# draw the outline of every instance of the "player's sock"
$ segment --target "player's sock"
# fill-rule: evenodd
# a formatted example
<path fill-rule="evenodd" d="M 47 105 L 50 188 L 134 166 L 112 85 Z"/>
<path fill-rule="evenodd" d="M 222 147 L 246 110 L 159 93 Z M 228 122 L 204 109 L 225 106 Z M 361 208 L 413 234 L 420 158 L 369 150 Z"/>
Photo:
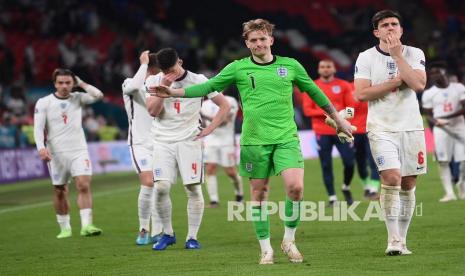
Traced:
<path fill-rule="evenodd" d="M 335 201 L 337 201 L 337 196 L 335 195 L 331 195 L 330 197 L 329 195 L 329 200 L 330 202 Z"/>
<path fill-rule="evenodd" d="M 363 187 L 365 191 L 369 191 L 370 189 L 370 180 L 367 176 L 366 178 L 362 179 Z"/>
<path fill-rule="evenodd" d="M 218 189 L 217 179 L 216 175 L 207 175 L 206 180 L 208 195 L 209 193 L 210 202 L 219 202 Z"/>
<path fill-rule="evenodd" d="M 81 223 L 81 227 L 84 228 L 89 225 L 92 224 L 92 210 L 91 208 L 87 208 L 85 209 L 81 209 L 80 212 Z"/>
<path fill-rule="evenodd" d="M 345 191 L 350 191 L 350 186 L 344 183 L 342 186 L 342 190 Z"/>
<path fill-rule="evenodd" d="M 61 230 L 67 230 L 71 229 L 70 222 L 70 214 L 62 215 L 57 214 L 56 216 L 58 224 L 59 224 Z"/>
<path fill-rule="evenodd" d="M 267 252 L 271 249 L 270 238 L 270 224 L 268 215 L 266 210 L 266 206 L 265 202 L 261 202 L 261 205 L 256 206 L 252 206 L 252 213 L 251 213 L 254 226 L 257 239 L 259 240 L 262 252 Z"/>
<path fill-rule="evenodd" d="M 141 185 L 138 200 L 138 206 L 139 226 L 140 224 L 139 230 L 140 232 L 143 228 L 147 231 L 149 230 L 150 216 L 150 215 L 152 208 L 151 204 L 152 204 L 153 191 L 153 187 L 145 186 L 146 185 Z"/>
<path fill-rule="evenodd" d="M 439 168 L 441 181 L 443 185 L 443 187 L 446 193 L 446 195 L 453 196 L 455 196 L 455 194 L 453 190 L 452 179 L 451 171 L 450 170 L 449 163 L 445 162 L 439 162 Z"/>
<path fill-rule="evenodd" d="M 171 219 L 172 217 L 172 205 L 170 197 L 170 193 L 171 183 L 167 181 L 162 180 L 155 182 L 155 186 L 156 206 L 160 220 L 163 226 L 164 233 L 173 237 L 174 233 Z"/>
<path fill-rule="evenodd" d="M 233 186 L 234 184 L 235 192 L 236 196 L 243 196 L 243 184 L 242 179 L 240 175 L 236 173 L 236 174 L 232 180 Z"/>
<path fill-rule="evenodd" d="M 155 189 L 153 189 L 152 198 L 151 218 L 151 235 L 152 237 L 159 234 L 163 232 L 163 227 L 162 223 L 158 214 L 157 207 L 157 198 L 155 195 Z"/>
<path fill-rule="evenodd" d="M 203 215 L 204 209 L 204 200 L 201 187 L 199 183 L 194 185 L 189 185 L 185 187 L 188 195 L 187 209 L 188 219 L 188 234 L 186 240 L 193 239 L 197 240 L 197 234 L 200 227 Z"/>
<path fill-rule="evenodd" d="M 293 201 L 290 199 L 286 197 L 285 204 L 285 213 L 286 219 L 284 225 L 285 223 L 285 231 L 283 240 L 290 241 L 294 241 L 295 239 L 295 232 L 298 225 L 300 221 L 300 202 L 302 201 Z"/>
<path fill-rule="evenodd" d="M 380 180 L 375 179 L 371 179 L 370 182 L 370 186 L 371 192 L 378 192 L 380 188 Z"/>
<path fill-rule="evenodd" d="M 402 190 L 399 192 L 400 202 L 399 224 L 399 234 L 404 244 L 406 243 L 406 239 L 409 226 L 415 209 L 416 198 L 415 197 L 415 187 L 411 190 L 406 191 Z"/>
<path fill-rule="evenodd" d="M 399 196 L 400 186 L 393 186 L 381 185 L 380 202 L 383 213 L 385 217 L 385 221 L 387 229 L 388 235 L 388 241 L 395 240 L 399 240 L 399 228 L 398 221 L 400 205 L 400 200 Z"/>

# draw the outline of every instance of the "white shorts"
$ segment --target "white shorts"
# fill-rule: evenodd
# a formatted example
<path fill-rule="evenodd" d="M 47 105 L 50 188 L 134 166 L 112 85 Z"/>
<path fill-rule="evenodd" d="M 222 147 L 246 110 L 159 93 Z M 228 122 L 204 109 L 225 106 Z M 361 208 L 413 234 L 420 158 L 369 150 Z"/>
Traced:
<path fill-rule="evenodd" d="M 52 185 L 58 185 L 67 184 L 71 175 L 73 177 L 83 175 L 92 175 L 92 167 L 90 158 L 87 150 L 79 150 L 77 151 L 62 152 L 56 153 L 52 153 L 52 159 L 48 163 L 49 172 L 52 180 Z"/>
<path fill-rule="evenodd" d="M 228 146 L 207 146 L 209 145 L 205 146 L 204 155 L 205 163 L 210 163 L 217 164 L 223 167 L 232 167 L 236 165 L 237 164 L 236 162 L 235 147 L 234 145 Z"/>
<path fill-rule="evenodd" d="M 177 178 L 178 167 L 184 185 L 200 183 L 203 183 L 204 179 L 204 169 L 202 156 L 203 154 L 202 145 L 202 141 L 199 140 L 195 141 L 186 141 L 168 144 L 169 143 L 155 143 L 153 149 L 153 170 L 154 180 L 166 180 L 175 185 Z"/>
<path fill-rule="evenodd" d="M 400 169 L 401 176 L 407 176 L 425 174 L 427 169 L 427 161 L 425 140 L 424 131 L 419 131 L 386 132 L 368 132 L 369 142 L 373 157 L 379 171 L 383 171 L 389 169 Z"/>
<path fill-rule="evenodd" d="M 153 148 L 152 146 L 140 145 L 129 145 L 129 149 L 131 157 L 132 165 L 134 169 L 138 174 L 145 171 L 152 171 L 153 169 Z"/>
<path fill-rule="evenodd" d="M 450 162 L 453 156 L 455 162 L 465 161 L 465 131 L 455 132 L 455 135 L 451 134 L 439 127 L 434 127 L 433 131 L 435 144 L 435 151 L 437 160 L 443 162 Z M 456 137 L 451 136 L 453 135 L 456 136 Z"/>

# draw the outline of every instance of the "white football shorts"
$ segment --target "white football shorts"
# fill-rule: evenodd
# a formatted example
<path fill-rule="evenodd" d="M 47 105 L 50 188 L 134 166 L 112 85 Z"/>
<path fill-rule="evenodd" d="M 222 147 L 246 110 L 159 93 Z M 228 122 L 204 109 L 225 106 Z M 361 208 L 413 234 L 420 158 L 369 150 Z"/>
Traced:
<path fill-rule="evenodd" d="M 87 150 L 79 150 L 75 151 L 61 152 L 56 153 L 52 153 L 52 159 L 48 162 L 48 166 L 51 179 L 53 185 L 58 185 L 67 184 L 71 176 L 92 175 L 92 166 L 90 158 Z"/>
<path fill-rule="evenodd" d="M 223 167 L 232 167 L 237 165 L 236 157 L 235 152 L 235 147 L 234 145 L 228 146 L 208 146 L 208 143 L 205 147 L 204 154 L 205 163 L 210 163 L 217 164 Z"/>
<path fill-rule="evenodd" d="M 425 174 L 427 170 L 427 162 L 425 138 L 423 129 L 419 131 L 384 132 L 368 132 L 369 142 L 373 157 L 379 171 L 390 169 L 399 169 L 401 173 L 401 176 L 407 176 Z"/>
<path fill-rule="evenodd" d="M 454 156 L 454 161 L 458 162 L 465 161 L 465 130 L 452 132 L 452 130 L 445 131 L 445 130 L 439 127 L 434 127 L 433 130 L 435 146 L 436 159 L 441 162 L 450 162 Z"/>
<path fill-rule="evenodd" d="M 153 148 L 152 146 L 144 145 L 129 145 L 129 149 L 131 157 L 132 165 L 134 169 L 138 174 L 145 171 L 152 171 L 153 169 Z"/>
<path fill-rule="evenodd" d="M 202 141 L 199 140 L 195 141 L 185 141 L 174 143 L 155 143 L 153 149 L 153 170 L 154 180 L 166 180 L 173 184 L 176 184 L 178 168 L 184 185 L 203 183 L 204 179 L 204 169 L 202 156 L 203 154 Z"/>

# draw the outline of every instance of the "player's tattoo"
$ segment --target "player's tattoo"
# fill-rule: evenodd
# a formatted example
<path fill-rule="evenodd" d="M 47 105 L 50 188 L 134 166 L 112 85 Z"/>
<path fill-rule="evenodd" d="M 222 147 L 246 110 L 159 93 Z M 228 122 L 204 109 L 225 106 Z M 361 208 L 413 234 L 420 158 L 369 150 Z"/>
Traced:
<path fill-rule="evenodd" d="M 331 113 L 336 112 L 336 110 L 332 104 L 330 103 L 326 105 L 321 107 L 328 115 L 333 114 Z"/>

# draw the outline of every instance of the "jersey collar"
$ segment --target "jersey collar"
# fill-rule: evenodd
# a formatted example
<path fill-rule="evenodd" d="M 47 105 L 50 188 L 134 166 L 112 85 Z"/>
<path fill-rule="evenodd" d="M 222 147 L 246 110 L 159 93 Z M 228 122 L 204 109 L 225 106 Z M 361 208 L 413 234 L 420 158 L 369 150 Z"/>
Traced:
<path fill-rule="evenodd" d="M 181 81 L 186 78 L 187 74 L 188 74 L 188 70 L 185 70 L 185 71 L 182 76 L 175 80 L 175 82 L 177 82 Z"/>
<path fill-rule="evenodd" d="M 252 56 L 250 56 L 251 61 L 255 64 L 261 66 L 265 66 L 273 64 L 276 60 L 276 56 L 274 55 L 273 54 L 273 58 L 270 62 L 264 63 L 259 63 L 254 60 Z"/>
<path fill-rule="evenodd" d="M 70 96 L 66 97 L 61 97 L 55 94 L 57 93 L 55 91 L 53 94 L 57 99 L 64 100 L 68 99 Z"/>
<path fill-rule="evenodd" d="M 379 46 L 380 45 L 376 45 L 375 47 L 378 52 L 386 56 L 390 56 L 390 54 L 386 52 L 383 51 Z"/>

